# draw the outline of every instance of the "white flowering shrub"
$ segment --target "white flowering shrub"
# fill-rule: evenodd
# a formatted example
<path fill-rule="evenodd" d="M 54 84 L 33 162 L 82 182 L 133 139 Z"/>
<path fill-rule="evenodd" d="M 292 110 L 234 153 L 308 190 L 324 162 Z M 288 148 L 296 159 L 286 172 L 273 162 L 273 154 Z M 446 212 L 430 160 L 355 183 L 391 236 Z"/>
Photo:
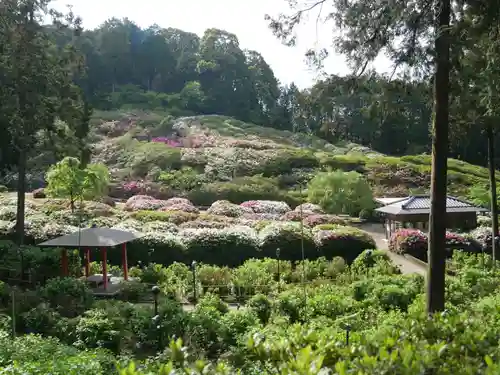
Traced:
<path fill-rule="evenodd" d="M 168 205 L 167 201 L 163 200 L 151 199 L 139 199 L 126 203 L 125 208 L 126 211 L 153 211 L 158 210 L 164 207 L 167 207 Z"/>
<path fill-rule="evenodd" d="M 177 233 L 179 228 L 174 224 L 169 222 L 161 221 L 151 221 L 153 222 L 149 222 L 145 223 L 142 229 L 142 232 L 147 233 L 153 232 L 166 233 L 171 233 L 169 234 Z"/>
<path fill-rule="evenodd" d="M 279 201 L 259 200 L 252 200 L 241 203 L 241 206 L 249 208 L 255 213 L 262 214 L 269 214 L 282 215 L 292 210 L 286 202 Z"/>
<path fill-rule="evenodd" d="M 323 214 L 325 213 L 323 209 L 319 205 L 311 203 L 304 203 L 302 204 L 297 206 L 294 210 L 294 211 L 299 212 L 302 210 L 302 212 L 311 212 L 317 214 Z"/>
<path fill-rule="evenodd" d="M 190 204 L 184 203 L 180 202 L 182 203 L 169 204 L 160 208 L 159 211 L 178 211 L 197 214 L 199 213 L 199 209 Z"/>
<path fill-rule="evenodd" d="M 177 197 L 175 197 L 166 200 L 166 207 L 176 205 L 180 205 L 178 204 L 193 206 L 193 204 L 189 199 Z"/>
<path fill-rule="evenodd" d="M 233 217 L 240 217 L 246 214 L 252 214 L 253 210 L 249 207 L 247 207 L 240 205 L 234 204 L 226 200 L 219 200 L 214 202 L 206 212 L 213 215 L 219 215 Z"/>

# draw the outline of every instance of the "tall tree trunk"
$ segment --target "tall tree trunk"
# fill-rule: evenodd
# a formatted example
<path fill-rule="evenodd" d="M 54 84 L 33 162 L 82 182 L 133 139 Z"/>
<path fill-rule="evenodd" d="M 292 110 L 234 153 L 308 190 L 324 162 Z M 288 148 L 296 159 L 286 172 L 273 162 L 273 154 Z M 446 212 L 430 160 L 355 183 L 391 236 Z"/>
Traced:
<path fill-rule="evenodd" d="M 495 141 L 495 136 L 492 124 L 488 124 L 486 131 L 487 132 L 488 152 L 489 177 L 490 181 L 490 193 L 491 205 L 492 227 L 492 247 L 493 267 L 495 267 L 496 255 L 496 238 L 498 235 L 498 217 L 497 194 L 496 189 L 495 168 L 495 164 L 494 160 L 495 156 L 495 149 L 494 145 Z"/>
<path fill-rule="evenodd" d="M 18 171 L 17 201 L 16 224 L 15 228 L 18 245 L 23 245 L 24 241 L 25 212 L 25 202 L 26 180 L 26 152 L 22 147 L 19 152 Z"/>
<path fill-rule="evenodd" d="M 450 46 L 449 34 L 450 10 L 450 0 L 436 0 L 435 8 L 436 28 L 437 33 L 435 41 L 436 63 L 436 69 L 434 81 L 434 114 L 432 130 L 432 162 L 431 185 L 431 207 L 429 221 L 429 239 L 428 248 L 429 270 L 427 281 L 427 313 L 432 313 L 444 310 L 445 300 L 445 256 L 446 234 L 446 211 L 447 177 L 448 140 L 449 102 Z"/>

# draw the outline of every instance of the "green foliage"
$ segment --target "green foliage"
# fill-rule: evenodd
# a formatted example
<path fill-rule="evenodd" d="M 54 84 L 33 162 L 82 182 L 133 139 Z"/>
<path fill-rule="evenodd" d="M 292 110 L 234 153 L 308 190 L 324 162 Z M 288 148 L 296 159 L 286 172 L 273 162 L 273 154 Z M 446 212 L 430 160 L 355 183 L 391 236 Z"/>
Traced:
<path fill-rule="evenodd" d="M 469 190 L 468 197 L 472 203 L 478 206 L 487 208 L 491 208 L 491 202 L 490 191 L 487 187 L 479 185 L 475 185 Z M 497 198 L 500 192 L 500 188 L 497 188 Z"/>
<path fill-rule="evenodd" d="M 2 185 L 0 185 L 0 193 L 4 193 L 8 192 L 8 188 L 6 186 Z"/>
<path fill-rule="evenodd" d="M 65 278 L 55 278 L 48 280 L 44 287 L 40 291 L 42 297 L 48 302 L 50 306 L 58 311 L 62 316 L 73 317 L 79 315 L 92 305 L 93 299 L 92 295 L 85 282 L 74 278 L 67 277 Z"/>
<path fill-rule="evenodd" d="M 175 170 L 167 172 L 163 172 L 158 176 L 158 181 L 167 186 L 178 191 L 185 191 L 192 190 L 197 187 L 203 182 L 202 177 L 204 177 L 196 172 L 196 171 L 189 167 L 185 167 L 180 170 Z"/>
<path fill-rule="evenodd" d="M 86 168 L 82 168 L 77 158 L 67 157 L 49 169 L 46 176 L 47 184 L 46 192 L 51 196 L 57 198 L 69 198 L 73 207 L 74 203 L 77 201 L 89 200 L 101 197 L 106 193 L 109 181 L 109 173 L 106 166 L 99 164 L 89 164 Z"/>
<path fill-rule="evenodd" d="M 337 170 L 338 171 L 321 172 L 316 175 L 310 182 L 308 186 L 308 198 L 310 202 L 319 204 L 323 208 L 329 212 L 339 214 L 346 214 L 354 216 L 358 216 L 362 210 L 370 210 L 374 207 L 373 195 L 370 187 L 361 174 L 354 172 L 344 172 Z"/>

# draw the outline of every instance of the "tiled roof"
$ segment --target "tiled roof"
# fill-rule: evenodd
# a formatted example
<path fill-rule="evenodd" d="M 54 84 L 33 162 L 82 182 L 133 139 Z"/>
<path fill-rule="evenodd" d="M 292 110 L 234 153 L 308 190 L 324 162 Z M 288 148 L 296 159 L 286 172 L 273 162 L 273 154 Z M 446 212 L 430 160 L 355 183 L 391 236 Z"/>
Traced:
<path fill-rule="evenodd" d="M 426 214 L 430 212 L 431 201 L 429 196 L 425 196 L 412 196 L 398 200 L 395 202 L 390 203 L 376 210 L 380 212 L 394 214 Z M 470 203 L 466 202 L 454 197 L 448 196 L 446 202 L 446 208 L 447 212 L 474 212 L 487 211 L 483 208 L 477 207 Z"/>

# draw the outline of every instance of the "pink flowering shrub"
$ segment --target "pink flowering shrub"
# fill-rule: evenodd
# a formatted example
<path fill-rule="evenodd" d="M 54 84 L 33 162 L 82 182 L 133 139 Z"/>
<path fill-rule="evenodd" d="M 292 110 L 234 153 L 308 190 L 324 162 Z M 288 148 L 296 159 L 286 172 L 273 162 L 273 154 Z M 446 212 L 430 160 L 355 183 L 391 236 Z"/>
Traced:
<path fill-rule="evenodd" d="M 170 139 L 167 137 L 156 137 L 151 139 L 151 141 L 157 143 L 163 143 L 168 146 L 173 147 L 182 147 L 182 143 L 175 140 Z"/>
<path fill-rule="evenodd" d="M 304 217 L 304 225 L 306 225 L 310 227 L 315 227 L 319 225 L 328 224 L 334 224 L 345 225 L 349 224 L 349 221 L 343 218 L 339 217 L 335 215 L 325 214 L 315 214 Z"/>
<path fill-rule="evenodd" d="M 132 197 L 131 197 L 127 200 L 126 204 L 131 204 L 138 201 L 147 200 L 154 200 L 155 198 L 151 196 L 145 195 L 136 195 Z"/>
<path fill-rule="evenodd" d="M 301 221 L 302 217 L 305 220 L 308 216 L 315 215 L 315 213 L 311 211 L 308 211 L 304 210 L 301 212 L 297 211 L 293 210 L 295 211 L 290 211 L 281 216 L 280 219 L 282 221 Z"/>
<path fill-rule="evenodd" d="M 41 188 L 34 190 L 32 193 L 33 198 L 37 199 L 41 199 L 46 198 L 46 194 L 44 188 Z"/>
<path fill-rule="evenodd" d="M 402 254 L 407 253 L 420 259 L 426 259 L 426 255 L 428 246 L 428 239 L 426 234 L 419 230 L 415 229 L 401 229 L 392 234 L 389 244 L 389 250 L 396 253 Z"/>
<path fill-rule="evenodd" d="M 420 230 L 412 229 L 401 229 L 392 235 L 389 245 L 389 250 L 402 254 L 407 253 L 420 259 L 427 260 L 428 236 Z M 471 252 L 478 251 L 467 237 L 456 233 L 448 232 L 446 234 L 446 248 L 447 256 L 451 256 L 453 250 L 461 250 Z"/>
<path fill-rule="evenodd" d="M 143 181 L 127 181 L 129 182 L 125 182 L 122 186 L 124 191 L 130 193 L 135 194 L 139 194 L 145 191 L 146 185 Z"/>
<path fill-rule="evenodd" d="M 152 199 L 137 199 L 131 202 L 127 202 L 124 209 L 127 211 L 155 211 L 161 208 L 166 206 L 166 201 L 162 200 Z"/>

